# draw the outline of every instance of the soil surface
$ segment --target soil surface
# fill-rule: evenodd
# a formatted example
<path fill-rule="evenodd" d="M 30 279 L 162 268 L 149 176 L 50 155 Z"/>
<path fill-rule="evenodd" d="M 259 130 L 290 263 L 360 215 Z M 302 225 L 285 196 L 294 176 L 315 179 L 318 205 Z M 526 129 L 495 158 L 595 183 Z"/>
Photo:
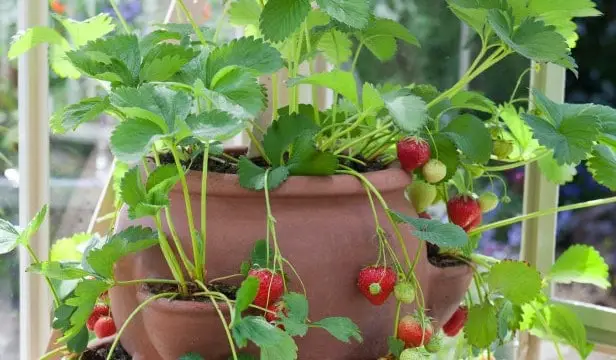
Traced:
<path fill-rule="evenodd" d="M 175 300 L 186 301 L 209 302 L 211 298 L 201 295 L 196 296 L 192 294 L 203 292 L 203 289 L 194 283 L 189 283 L 187 284 L 189 295 L 185 296 L 180 295 L 175 298 Z M 223 294 L 231 300 L 235 300 L 236 299 L 235 295 L 238 287 L 222 283 L 215 282 L 208 285 L 208 289 L 213 292 L 218 292 Z M 146 284 L 146 289 L 153 294 L 158 294 L 172 292 L 177 292 L 178 290 L 177 286 L 172 284 Z"/>
<path fill-rule="evenodd" d="M 372 160 L 368 160 L 362 157 L 355 158 L 360 162 L 345 160 L 340 163 L 351 168 L 360 173 L 365 173 L 383 170 L 388 166 L 378 159 Z M 211 156 L 208 160 L 208 172 L 230 174 L 237 174 L 238 166 L 236 162 L 220 157 Z M 185 167 L 190 166 L 190 169 L 196 171 L 203 171 L 203 154 L 199 154 L 191 160 L 181 162 Z M 160 160 L 162 164 L 169 164 L 174 163 L 174 159 L 170 153 L 160 154 Z M 252 161 L 256 164 L 262 167 L 267 167 L 267 164 L 263 158 L 253 158 Z"/>
<path fill-rule="evenodd" d="M 82 354 L 81 359 L 84 360 L 106 360 L 110 350 L 111 344 L 105 344 L 104 346 L 93 350 L 88 350 Z M 118 344 L 113 353 L 112 360 L 130 360 L 133 358 L 122 348 L 121 344 Z"/>
<path fill-rule="evenodd" d="M 440 248 L 436 245 L 431 244 L 426 242 L 427 246 L 427 253 L 428 261 L 434 266 L 441 268 L 454 267 L 466 265 L 464 261 L 453 257 L 446 254 L 439 254 Z"/>

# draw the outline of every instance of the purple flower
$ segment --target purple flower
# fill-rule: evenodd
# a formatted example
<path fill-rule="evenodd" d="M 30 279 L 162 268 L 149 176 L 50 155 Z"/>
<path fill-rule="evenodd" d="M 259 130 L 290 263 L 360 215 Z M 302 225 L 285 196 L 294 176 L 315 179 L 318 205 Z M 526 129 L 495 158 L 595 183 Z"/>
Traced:
<path fill-rule="evenodd" d="M 131 22 L 135 20 L 143 11 L 141 1 L 139 0 L 128 0 L 122 2 L 118 4 L 118 8 L 120 12 L 127 22 Z M 111 7 L 107 7 L 102 11 L 109 14 L 113 17 L 116 17 L 115 11 Z"/>

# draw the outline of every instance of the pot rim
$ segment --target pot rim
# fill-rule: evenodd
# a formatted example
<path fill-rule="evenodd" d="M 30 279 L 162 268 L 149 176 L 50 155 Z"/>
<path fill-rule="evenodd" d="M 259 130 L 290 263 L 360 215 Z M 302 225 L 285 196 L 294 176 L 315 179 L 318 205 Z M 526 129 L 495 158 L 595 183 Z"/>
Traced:
<path fill-rule="evenodd" d="M 147 307 L 150 307 L 158 312 L 170 313 L 195 314 L 199 314 L 205 312 L 212 312 L 216 310 L 211 303 L 207 303 L 198 301 L 180 300 L 171 300 L 164 298 L 160 298 L 148 303 Z M 137 297 L 140 303 L 142 303 L 154 295 L 143 286 L 139 286 L 137 293 Z M 218 306 L 223 313 L 229 313 L 229 308 L 227 304 L 223 302 L 217 302 Z"/>

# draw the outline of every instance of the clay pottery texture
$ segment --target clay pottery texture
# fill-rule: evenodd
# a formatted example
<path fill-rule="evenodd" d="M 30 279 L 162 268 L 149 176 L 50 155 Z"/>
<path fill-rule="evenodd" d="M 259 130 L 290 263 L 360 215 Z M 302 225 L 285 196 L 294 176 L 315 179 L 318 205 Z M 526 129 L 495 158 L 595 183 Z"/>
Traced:
<path fill-rule="evenodd" d="M 344 344 L 320 329 L 311 329 L 305 337 L 297 339 L 300 360 L 373 360 L 387 353 L 387 337 L 391 334 L 396 306 L 393 296 L 382 306 L 372 306 L 356 288 L 358 270 L 376 261 L 377 249 L 374 220 L 366 192 L 358 179 L 344 174 L 327 177 L 292 177 L 270 194 L 273 214 L 276 218 L 278 241 L 282 254 L 294 265 L 306 286 L 310 309 L 309 317 L 312 321 L 331 316 L 348 316 L 360 327 L 364 341 L 360 343 Z M 138 314 L 127 328 L 121 339 L 124 348 L 138 360 L 174 360 L 188 352 L 197 352 L 209 360 L 227 360 L 230 353 L 218 316 L 211 304 L 158 300 Z M 256 240 L 266 238 L 266 218 L 264 194 L 240 188 L 237 175 L 210 173 L 208 179 L 207 210 L 207 279 L 238 273 L 241 262 L 247 260 Z M 448 320 L 459 304 L 471 281 L 472 273 L 469 267 L 438 268 L 428 263 L 425 248 L 416 269 L 427 306 L 436 326 Z M 156 247 L 122 259 L 116 266 L 115 273 L 118 280 L 172 277 L 159 249 Z M 411 180 L 408 174 L 396 167 L 364 175 L 379 191 L 391 209 L 413 216 L 418 216 L 404 197 L 404 190 Z M 131 312 L 149 295 L 137 286 L 122 286 L 110 290 L 112 310 L 119 329 Z M 183 196 L 179 185 L 170 194 L 172 217 L 187 254 L 192 255 Z M 192 171 L 188 176 L 195 227 L 200 228 L 199 220 L 201 173 Z M 125 209 L 118 220 L 117 232 L 131 225 L 155 226 L 149 219 L 129 221 Z M 402 262 L 403 256 L 383 211 L 377 206 L 381 224 L 392 239 L 391 243 Z M 419 244 L 406 226 L 400 226 L 409 252 L 413 257 Z M 290 291 L 301 292 L 301 286 L 295 276 L 289 276 Z M 413 305 L 403 308 L 402 314 L 412 313 Z"/>

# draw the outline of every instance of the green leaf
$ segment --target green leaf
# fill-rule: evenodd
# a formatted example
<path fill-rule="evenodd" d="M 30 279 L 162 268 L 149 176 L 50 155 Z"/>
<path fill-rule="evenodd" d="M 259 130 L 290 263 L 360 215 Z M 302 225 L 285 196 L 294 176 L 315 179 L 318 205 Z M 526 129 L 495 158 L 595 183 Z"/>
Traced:
<path fill-rule="evenodd" d="M 442 129 L 442 133 L 449 137 L 466 157 L 473 162 L 483 164 L 489 161 L 492 150 L 492 141 L 490 133 L 481 119 L 469 114 L 464 114 L 453 119 L 446 127 Z"/>
<path fill-rule="evenodd" d="M 203 141 L 213 141 L 211 140 L 224 141 L 230 139 L 244 129 L 244 122 L 231 116 L 230 114 L 221 111 L 215 110 L 210 112 L 206 111 L 198 115 L 192 115 L 187 118 L 186 122 L 192 132 L 192 135 Z"/>
<path fill-rule="evenodd" d="M 120 195 L 122 199 L 125 203 L 131 207 L 135 206 L 146 198 L 146 190 L 141 179 L 141 171 L 137 165 L 126 172 L 122 178 L 120 185 Z"/>
<path fill-rule="evenodd" d="M 283 296 L 283 300 L 287 310 L 287 317 L 296 320 L 300 322 L 305 322 L 308 316 L 309 308 L 308 301 L 304 295 L 299 293 L 290 292 Z"/>
<path fill-rule="evenodd" d="M 550 181 L 556 184 L 563 185 L 567 183 L 572 181 L 574 177 L 577 173 L 576 166 L 572 164 L 559 165 L 556 161 L 553 156 L 547 156 L 540 158 L 537 162 L 541 171 L 546 177 Z"/>
<path fill-rule="evenodd" d="M 506 340 L 511 328 L 511 324 L 515 319 L 513 304 L 509 301 L 500 297 L 496 302 L 497 308 L 498 309 L 497 316 L 497 329 L 498 339 L 504 344 Z"/>
<path fill-rule="evenodd" d="M 263 147 L 271 165 L 275 167 L 283 164 L 283 157 L 290 147 L 300 135 L 317 130 L 318 128 L 315 122 L 307 116 L 302 114 L 288 114 L 282 113 L 278 119 L 271 124 L 263 138 Z"/>
<path fill-rule="evenodd" d="M 492 267 L 487 277 L 487 281 L 492 291 L 497 291 L 503 294 L 504 297 L 516 305 L 521 305 L 529 302 L 535 299 L 541 292 L 542 282 L 541 277 L 538 271 L 527 264 L 523 262 L 515 261 L 502 261 Z"/>
<path fill-rule="evenodd" d="M 329 332 L 333 336 L 337 339 L 345 343 L 350 343 L 352 339 L 356 340 L 358 343 L 363 341 L 360 330 L 356 324 L 350 319 L 345 317 L 329 317 L 316 322 L 312 323 L 313 326 L 318 326 Z"/>
<path fill-rule="evenodd" d="M 333 175 L 338 167 L 339 163 L 338 158 L 334 154 L 317 150 L 314 138 L 314 132 L 307 131 L 295 138 L 290 157 L 287 163 L 287 167 L 291 175 L 316 176 L 322 176 Z"/>
<path fill-rule="evenodd" d="M 188 23 L 160 23 L 154 25 L 161 29 L 180 34 L 183 37 L 189 37 L 192 39 L 197 40 L 196 34 L 192 24 Z M 199 28 L 201 32 L 205 38 L 207 42 L 212 42 L 215 33 L 215 29 L 212 29 L 206 26 L 200 26 Z"/>
<path fill-rule="evenodd" d="M 399 95 L 389 94 L 384 96 L 385 104 L 396 126 L 406 133 L 413 134 L 418 132 L 424 127 L 428 120 L 427 107 L 425 102 L 420 97 L 413 95 Z"/>
<path fill-rule="evenodd" d="M 548 274 L 549 280 L 559 283 L 573 283 L 571 282 L 590 284 L 600 287 L 604 289 L 610 287 L 609 276 L 609 268 L 605 261 L 601 256 L 599 252 L 592 247 L 578 244 L 570 247 L 560 256 L 552 266 Z"/>
<path fill-rule="evenodd" d="M 248 341 L 249 340 L 262 348 L 266 346 L 272 346 L 283 339 L 284 336 L 282 331 L 276 327 L 270 324 L 261 316 L 248 316 L 241 319 L 242 320 L 232 327 L 232 334 L 238 347 L 242 348 L 246 346 Z"/>
<path fill-rule="evenodd" d="M 290 335 L 276 327 L 276 331 L 279 332 L 281 336 L 280 341 L 272 345 L 261 346 L 261 360 L 297 360 L 297 355 L 298 349 L 293 339 Z"/>
<path fill-rule="evenodd" d="M 111 32 L 115 29 L 115 25 L 111 16 L 106 13 L 102 13 L 82 21 L 77 21 L 73 19 L 56 16 L 65 28 L 71 37 L 71 41 L 75 47 L 80 47 L 91 41 L 99 39 Z"/>
<path fill-rule="evenodd" d="M 244 353 L 238 353 L 237 356 L 237 360 L 259 360 L 258 358 L 250 354 Z M 228 360 L 234 360 L 233 357 L 229 357 Z"/>
<path fill-rule="evenodd" d="M 81 76 L 81 72 L 76 68 L 72 64 L 66 56 L 66 52 L 70 50 L 70 45 L 67 43 L 62 46 L 60 45 L 51 45 L 49 48 L 49 59 L 50 65 L 53 71 L 59 76 L 63 78 L 68 78 L 77 79 Z"/>
<path fill-rule="evenodd" d="M 236 299 L 234 321 L 235 324 L 239 322 L 241 318 L 241 313 L 247 309 L 256 297 L 259 287 L 259 280 L 255 277 L 250 276 L 245 279 L 241 284 L 240 288 L 236 291 Z"/>
<path fill-rule="evenodd" d="M 455 175 L 460 163 L 459 154 L 455 144 L 452 142 L 450 138 L 443 134 L 438 133 L 433 136 L 434 141 L 429 141 L 431 153 L 436 155 L 438 152 L 438 159 L 446 165 L 447 171 L 445 178 L 440 183 L 445 183 Z"/>
<path fill-rule="evenodd" d="M 26 271 L 42 275 L 52 279 L 63 280 L 67 280 L 80 279 L 91 274 L 81 268 L 79 262 L 66 262 L 45 261 L 32 264 Z"/>
<path fill-rule="evenodd" d="M 33 218 L 26 226 L 20 234 L 18 241 L 21 244 L 25 246 L 29 245 L 31 237 L 37 232 L 45 219 L 48 211 L 48 205 L 44 205 L 35 215 Z"/>
<path fill-rule="evenodd" d="M 357 34 L 359 39 L 379 60 L 384 61 L 390 60 L 395 54 L 397 50 L 397 45 L 396 40 L 400 40 L 415 46 L 419 46 L 419 43 L 415 36 L 405 27 L 399 23 L 393 20 L 384 18 L 375 18 L 363 31 Z"/>
<path fill-rule="evenodd" d="M 335 29 L 331 29 L 321 36 L 317 46 L 317 49 L 322 52 L 328 61 L 334 65 L 339 66 L 349 60 L 352 54 L 352 43 L 347 34 Z"/>
<path fill-rule="evenodd" d="M 267 106 L 266 96 L 266 92 L 255 76 L 247 70 L 234 66 L 221 69 L 212 80 L 211 91 L 204 89 L 205 93 L 214 106 L 214 107 L 231 114 L 240 119 L 256 117 Z M 211 94 L 219 94 L 218 98 Z M 233 109 L 240 106 L 240 110 Z"/>
<path fill-rule="evenodd" d="M 213 50 L 210 54 L 207 60 L 207 73 L 209 79 L 213 78 L 217 72 L 226 67 L 231 66 L 236 66 L 254 71 L 257 74 L 267 74 L 275 72 L 284 66 L 283 62 L 279 51 L 262 40 L 251 37 L 243 37 L 232 41 Z M 266 7 L 271 3 L 276 2 L 276 0 L 271 0 Z M 277 20 L 276 27 L 281 23 Z"/>
<path fill-rule="evenodd" d="M 137 226 L 133 226 L 109 237 L 105 244 L 101 248 L 90 251 L 87 257 L 87 262 L 96 273 L 102 277 L 111 279 L 113 276 L 113 267 L 115 263 L 123 257 L 132 253 L 144 250 L 158 244 L 158 235 L 151 229 Z"/>
<path fill-rule="evenodd" d="M 507 105 L 498 107 L 498 111 L 501 119 L 505 124 L 513 137 L 514 142 L 518 147 L 519 156 L 525 159 L 530 157 L 539 146 L 538 142 L 533 138 L 533 134 L 530 128 L 522 119 L 520 115 L 514 106 L 508 103 Z"/>
<path fill-rule="evenodd" d="M 14 59 L 35 47 L 41 44 L 67 45 L 67 41 L 62 35 L 52 28 L 43 26 L 37 26 L 26 29 L 28 30 L 18 32 L 13 38 L 7 55 L 10 60 Z"/>
<path fill-rule="evenodd" d="M 70 297 L 65 300 L 66 305 L 74 307 L 75 309 L 70 317 L 70 327 L 64 332 L 64 336 L 59 341 L 70 339 L 79 339 L 94 306 L 98 300 L 101 294 L 108 290 L 111 286 L 111 285 L 101 280 L 93 279 L 95 280 L 81 280 Z"/>
<path fill-rule="evenodd" d="M 154 47 L 162 42 L 171 40 L 180 41 L 182 38 L 182 34 L 177 32 L 173 32 L 166 30 L 159 29 L 151 32 L 144 36 L 139 40 L 139 46 L 141 54 L 146 54 Z"/>
<path fill-rule="evenodd" d="M 602 185 L 606 186 L 612 190 L 616 190 L 616 155 L 612 147 L 600 144 L 594 147 L 592 155 L 587 164 L 589 170 L 592 174 L 595 180 Z"/>
<path fill-rule="evenodd" d="M 9 222 L 3 219 L 0 219 L 0 254 L 5 254 L 10 252 L 14 250 L 18 246 L 19 242 L 20 233 L 19 229 L 14 226 Z"/>
<path fill-rule="evenodd" d="M 229 20 L 231 24 L 236 25 L 250 25 L 259 26 L 259 18 L 261 13 L 261 9 L 257 2 L 253 0 L 239 0 L 233 2 L 230 7 L 228 12 L 229 16 Z"/>
<path fill-rule="evenodd" d="M 67 131 L 74 130 L 82 124 L 88 122 L 96 120 L 110 108 L 109 98 L 93 97 L 83 99 L 77 103 L 71 104 L 53 114 L 50 120 L 50 125 L 53 131 L 60 134 L 64 133 Z"/>
<path fill-rule="evenodd" d="M 263 190 L 265 186 L 265 180 L 266 170 L 263 168 L 255 164 L 246 157 L 241 157 L 239 161 L 239 168 L 238 173 L 240 185 L 246 189 L 255 190 Z M 275 189 L 283 183 L 289 177 L 289 169 L 285 166 L 280 166 L 271 170 L 268 174 L 267 182 L 269 190 Z"/>
<path fill-rule="evenodd" d="M 259 268 L 269 268 L 267 252 L 269 248 L 270 257 L 269 255 L 270 262 L 274 257 L 274 252 L 273 248 L 267 246 L 267 241 L 262 239 L 256 241 L 250 256 L 252 266 Z"/>
<path fill-rule="evenodd" d="M 120 110 L 130 117 L 142 118 L 151 121 L 167 133 L 171 133 L 175 131 L 179 123 L 176 119 L 185 120 L 191 110 L 191 98 L 186 93 L 159 86 L 149 84 L 145 84 L 137 88 L 122 87 L 113 90 L 110 96 L 111 103 Z"/>
<path fill-rule="evenodd" d="M 565 343 L 575 348 L 582 358 L 586 359 L 593 350 L 594 345 L 587 342 L 587 337 L 586 330 L 584 325 L 573 311 L 564 305 L 558 304 L 550 304 L 539 310 L 543 319 L 539 319 L 536 315 L 530 330 L 531 334 L 547 339 Z"/>
<path fill-rule="evenodd" d="M 371 111 L 377 111 L 384 107 L 385 105 L 384 101 L 375 86 L 369 83 L 364 83 L 362 93 L 362 101 L 363 109 L 364 113 L 368 113 Z"/>
<path fill-rule="evenodd" d="M 468 236 L 464 230 L 458 226 L 450 223 L 442 223 L 436 220 L 431 220 L 419 218 L 414 218 L 392 210 L 389 211 L 394 221 L 398 223 L 405 223 L 412 226 L 412 235 L 422 240 L 444 248 L 454 248 L 459 249 L 465 246 L 468 241 Z"/>
<path fill-rule="evenodd" d="M 146 182 L 145 191 L 149 193 L 154 190 L 162 188 L 168 191 L 174 186 L 179 176 L 177 168 L 174 164 L 158 165 L 149 175 Z M 137 183 L 133 182 L 133 189 L 127 189 L 132 191 L 140 201 L 144 198 L 141 198 L 143 186 L 140 184 L 140 180 L 137 180 Z M 140 171 L 137 166 L 130 171 Z"/>
<path fill-rule="evenodd" d="M 161 43 L 151 48 L 145 56 L 141 65 L 139 76 L 141 82 L 145 82 L 166 81 L 174 75 L 185 65 L 193 59 L 198 54 L 192 49 L 178 45 L 166 43 Z"/>
<path fill-rule="evenodd" d="M 86 326 L 82 326 L 80 331 L 71 339 L 67 342 L 67 346 L 68 350 L 74 353 L 81 353 L 86 350 L 89 340 L 89 334 Z"/>
<path fill-rule="evenodd" d="M 405 348 L 405 342 L 393 336 L 389 336 L 387 342 L 388 340 L 388 346 L 389 352 L 393 354 L 394 356 L 399 357 L 402 352 Z"/>
<path fill-rule="evenodd" d="M 351 27 L 361 29 L 367 26 L 371 15 L 372 14 L 369 1 L 365 0 L 316 0 L 316 2 L 320 8 L 322 10 L 333 18 L 342 23 Z"/>
<path fill-rule="evenodd" d="M 496 110 L 496 105 L 492 100 L 477 92 L 471 91 L 461 91 L 454 95 L 451 99 L 451 107 L 457 108 L 470 109 L 487 113 L 494 113 Z"/>
<path fill-rule="evenodd" d="M 541 20 L 534 18 L 527 18 L 520 25 L 514 29 L 513 24 L 514 20 L 511 14 L 506 11 L 494 9 L 488 12 L 488 21 L 499 38 L 519 54 L 529 59 L 539 62 L 550 62 L 565 66 L 570 69 L 575 69 L 576 65 L 569 55 L 570 51 L 565 38 L 555 30 L 554 26 L 548 26 Z"/>
<path fill-rule="evenodd" d="M 134 162 L 138 161 L 150 151 L 153 143 L 165 135 L 164 131 L 156 124 L 148 120 L 135 118 L 121 123 L 113 131 L 110 139 L 111 151 L 120 161 L 130 162 Z"/>
<path fill-rule="evenodd" d="M 193 353 L 189 353 L 187 354 L 183 355 L 177 360 L 205 360 L 199 354 Z"/>
<path fill-rule="evenodd" d="M 78 233 L 67 238 L 63 238 L 55 241 L 51 248 L 50 253 L 49 260 L 53 262 L 62 261 L 81 261 L 82 259 L 83 251 L 79 248 L 92 239 L 92 235 L 87 233 Z"/>
<path fill-rule="evenodd" d="M 497 338 L 497 330 L 498 326 L 496 314 L 496 310 L 492 304 L 481 304 L 479 305 L 475 305 L 469 308 L 467 321 L 464 326 L 465 337 L 469 344 L 478 348 L 488 348 Z"/>
<path fill-rule="evenodd" d="M 263 34 L 265 39 L 275 42 L 283 41 L 298 29 L 307 16 L 311 9 L 310 1 L 306 0 L 269 0 L 265 5 L 261 14 L 260 21 L 260 29 Z"/>
<path fill-rule="evenodd" d="M 314 74 L 306 77 L 302 77 L 288 80 L 287 85 L 290 87 L 296 86 L 300 84 L 310 84 L 325 87 L 333 90 L 344 97 L 356 106 L 359 107 L 356 80 L 352 73 L 340 70 L 334 70 L 327 72 Z"/>

